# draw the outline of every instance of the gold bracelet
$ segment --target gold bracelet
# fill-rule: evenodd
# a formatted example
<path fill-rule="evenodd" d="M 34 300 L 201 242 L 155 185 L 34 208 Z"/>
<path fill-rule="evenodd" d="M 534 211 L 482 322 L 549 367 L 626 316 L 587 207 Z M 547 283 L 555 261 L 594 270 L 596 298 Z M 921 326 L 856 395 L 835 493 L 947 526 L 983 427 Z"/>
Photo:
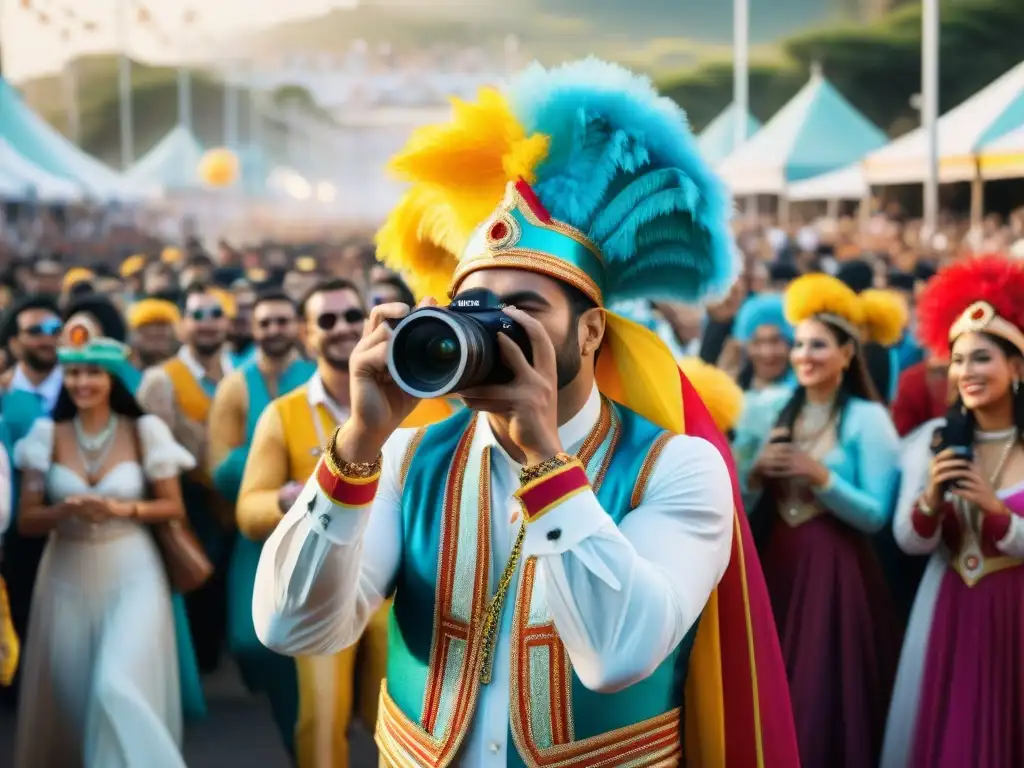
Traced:
<path fill-rule="evenodd" d="M 337 477 L 347 478 L 352 480 L 373 478 L 380 474 L 382 467 L 382 452 L 371 462 L 345 462 L 338 457 L 336 451 L 336 442 L 340 427 L 332 434 L 324 453 L 324 459 L 330 472 Z"/>
<path fill-rule="evenodd" d="M 520 472 L 520 483 L 524 485 L 564 466 L 575 458 L 563 452 L 557 454 L 551 458 L 535 465 L 523 467 Z"/>
<path fill-rule="evenodd" d="M 923 494 L 917 498 L 917 508 L 926 516 L 933 517 L 935 513 L 933 509 L 925 500 Z"/>

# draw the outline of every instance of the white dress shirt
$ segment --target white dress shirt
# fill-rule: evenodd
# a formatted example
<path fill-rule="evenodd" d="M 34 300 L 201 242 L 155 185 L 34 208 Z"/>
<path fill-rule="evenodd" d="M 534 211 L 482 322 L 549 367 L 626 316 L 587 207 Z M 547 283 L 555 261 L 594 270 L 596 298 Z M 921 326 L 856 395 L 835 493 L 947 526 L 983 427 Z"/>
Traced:
<path fill-rule="evenodd" d="M 591 490 L 574 495 L 528 525 L 520 563 L 536 555 L 538 578 L 544 580 L 552 617 L 579 679 L 591 690 L 615 691 L 645 678 L 671 653 L 696 621 L 729 563 L 734 509 L 730 478 L 723 458 L 711 444 L 697 437 L 675 436 L 666 445 L 648 483 L 643 502 L 616 527 Z M 401 463 L 415 430 L 398 430 L 383 448 L 383 471 L 375 498 L 369 509 L 339 508 L 321 493 L 314 476 L 264 546 L 256 576 L 253 610 L 256 633 L 264 644 L 276 651 L 295 655 L 334 653 L 356 643 L 394 580 L 401 553 Z M 493 678 L 481 691 L 460 764 L 474 766 L 505 766 L 508 746 L 511 608 L 506 604 L 496 647 Z M 485 414 L 480 414 L 471 452 L 491 447 L 492 538 L 491 589 L 508 560 L 521 520 L 520 504 L 512 495 L 519 487 L 519 467 L 497 443 Z M 600 417 L 601 400 L 596 388 L 582 410 L 558 430 L 563 447 L 570 453 L 577 451 Z M 517 572 L 507 601 L 513 602 L 519 579 Z M 560 535 L 549 539 L 547 534 L 558 527 Z M 316 496 L 312 511 L 306 505 Z"/>
<path fill-rule="evenodd" d="M 44 380 L 35 386 L 24 372 L 21 363 L 16 368 L 9 387 L 10 391 L 23 391 L 35 394 L 41 399 L 46 413 L 49 414 L 53 409 L 59 397 L 63 384 L 63 373 L 60 366 L 56 366 Z"/>
<path fill-rule="evenodd" d="M 216 384 L 208 379 L 207 371 L 194 354 L 191 348 L 187 345 L 182 345 L 178 351 L 178 356 L 195 379 L 200 383 L 208 381 L 212 384 Z M 234 366 L 230 354 L 226 348 L 221 352 L 220 357 L 221 375 L 225 376 L 234 370 Z"/>

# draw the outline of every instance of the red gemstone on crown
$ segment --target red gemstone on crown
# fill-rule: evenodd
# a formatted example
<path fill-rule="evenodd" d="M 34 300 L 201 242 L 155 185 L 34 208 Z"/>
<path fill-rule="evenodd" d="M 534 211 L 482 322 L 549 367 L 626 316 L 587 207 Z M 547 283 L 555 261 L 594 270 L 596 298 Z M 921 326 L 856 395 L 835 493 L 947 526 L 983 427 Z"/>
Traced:
<path fill-rule="evenodd" d="M 492 226 L 489 233 L 491 239 L 497 241 L 503 240 L 509 233 L 509 227 L 504 221 L 497 221 Z"/>
<path fill-rule="evenodd" d="M 983 319 L 985 315 L 985 310 L 981 307 L 977 307 L 971 314 L 971 319 L 976 321 Z"/>

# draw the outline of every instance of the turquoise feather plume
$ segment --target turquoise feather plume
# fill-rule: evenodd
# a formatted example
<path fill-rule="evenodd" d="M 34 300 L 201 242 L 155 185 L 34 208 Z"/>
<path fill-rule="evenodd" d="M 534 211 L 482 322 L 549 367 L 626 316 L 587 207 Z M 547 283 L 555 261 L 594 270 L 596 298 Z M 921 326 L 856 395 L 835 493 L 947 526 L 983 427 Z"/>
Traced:
<path fill-rule="evenodd" d="M 534 190 L 552 216 L 585 232 L 600 248 L 606 260 L 605 303 L 638 298 L 694 302 L 724 293 L 735 279 L 738 262 L 729 223 L 732 209 L 730 194 L 701 157 L 683 111 L 673 101 L 659 96 L 650 81 L 616 65 L 591 58 L 549 70 L 534 64 L 515 78 L 507 94 L 515 114 L 527 130 L 552 137 L 547 159 L 538 168 Z"/>

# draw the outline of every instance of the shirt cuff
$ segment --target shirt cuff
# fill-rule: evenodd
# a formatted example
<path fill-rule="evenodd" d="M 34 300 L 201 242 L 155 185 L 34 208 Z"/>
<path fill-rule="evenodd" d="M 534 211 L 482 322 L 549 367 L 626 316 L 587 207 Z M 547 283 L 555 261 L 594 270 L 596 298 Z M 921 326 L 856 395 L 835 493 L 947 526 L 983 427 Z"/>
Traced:
<path fill-rule="evenodd" d="M 584 491 L 576 494 L 560 503 L 534 522 L 528 522 L 523 545 L 523 556 L 560 555 L 574 548 L 606 526 L 613 523 L 588 485 Z"/>
<path fill-rule="evenodd" d="M 327 463 L 321 458 L 313 477 L 296 503 L 303 506 L 311 528 L 316 533 L 337 545 L 349 545 L 359 537 L 368 519 L 367 511 L 371 508 L 379 482 L 379 473 L 371 478 L 350 479 L 332 472 Z"/>

